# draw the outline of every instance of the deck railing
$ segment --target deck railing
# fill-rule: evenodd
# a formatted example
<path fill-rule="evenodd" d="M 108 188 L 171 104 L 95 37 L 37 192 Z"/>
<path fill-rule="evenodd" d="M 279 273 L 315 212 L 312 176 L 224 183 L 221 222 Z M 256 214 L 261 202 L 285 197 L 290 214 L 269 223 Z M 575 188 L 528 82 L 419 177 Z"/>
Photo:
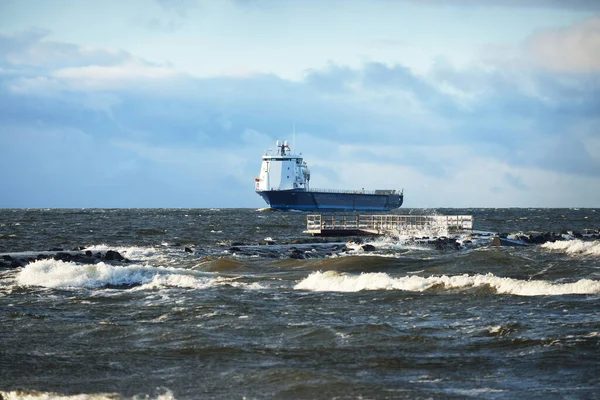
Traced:
<path fill-rule="evenodd" d="M 330 193 L 335 194 L 339 193 L 350 194 L 367 194 L 376 195 L 374 194 L 383 195 L 390 195 L 400 193 L 396 190 L 360 190 L 362 189 L 357 190 L 335 189 L 325 189 L 311 188 L 306 191 L 313 192 Z"/>
<path fill-rule="evenodd" d="M 322 231 L 361 231 L 379 234 L 391 233 L 396 234 L 410 234 L 430 232 L 434 233 L 439 232 L 448 231 L 448 232 L 472 229 L 473 225 L 472 215 L 451 215 L 447 216 L 435 215 L 307 215 L 307 231 L 310 233 L 319 233 Z"/>

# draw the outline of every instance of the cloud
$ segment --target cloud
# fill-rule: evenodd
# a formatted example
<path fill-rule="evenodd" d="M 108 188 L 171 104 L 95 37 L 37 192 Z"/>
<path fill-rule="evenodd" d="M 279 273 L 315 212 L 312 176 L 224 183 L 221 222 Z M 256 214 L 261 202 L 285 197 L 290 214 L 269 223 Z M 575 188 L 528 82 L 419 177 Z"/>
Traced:
<path fill-rule="evenodd" d="M 135 88 L 146 90 L 150 87 L 156 89 L 161 86 L 170 86 L 165 81 L 173 82 L 184 79 L 185 75 L 170 67 L 154 64 L 134 56 L 124 50 L 91 47 L 46 40 L 50 32 L 42 30 L 30 30 L 12 35 L 0 34 L 0 77 L 4 77 L 5 85 L 15 93 L 48 96 L 57 96 L 60 92 L 69 91 L 79 92 L 120 90 Z"/>
<path fill-rule="evenodd" d="M 403 1 L 417 3 L 420 5 L 443 6 L 485 7 L 505 7 L 526 8 L 567 9 L 587 11 L 596 11 L 600 10 L 600 3 L 595 0 L 570 0 L 566 1 L 562 0 L 488 0 L 484 1 L 474 0 L 400 0 Z"/>
<path fill-rule="evenodd" d="M 158 17 L 151 18 L 145 25 L 148 30 L 166 33 L 173 33 L 183 28 L 185 25 L 190 13 L 199 8 L 199 0 L 155 0 L 162 12 L 160 16 Z"/>
<path fill-rule="evenodd" d="M 331 63 L 324 69 L 311 69 L 305 72 L 304 81 L 319 91 L 341 94 L 350 90 L 349 85 L 352 85 L 355 81 L 357 77 L 357 72 L 348 67 L 343 67 Z"/>
<path fill-rule="evenodd" d="M 57 70 L 52 73 L 52 76 L 65 83 L 71 88 L 84 91 L 87 90 L 99 90 L 122 89 L 129 86 L 131 84 L 136 85 L 143 81 L 155 81 L 170 80 L 183 75 L 171 68 L 149 65 L 138 63 L 126 63 L 115 66 L 99 66 L 95 65 L 82 67 L 66 68 Z"/>
<path fill-rule="evenodd" d="M 525 46 L 536 64 L 547 69 L 562 72 L 585 73 L 600 73 L 600 26 L 600 17 L 592 17 L 578 24 L 573 25 L 567 28 L 549 29 L 535 34 Z"/>
<path fill-rule="evenodd" d="M 311 168 L 313 186 L 340 188 L 406 188 L 408 206 L 463 206 L 570 205 L 593 204 L 593 197 L 577 204 L 579 193 L 600 198 L 599 120 L 598 116 L 600 83 L 594 71 L 583 73 L 518 65 L 508 67 L 490 64 L 457 68 L 441 59 L 428 74 L 418 74 L 400 63 L 366 62 L 357 67 L 334 63 L 307 71 L 303 80 L 292 81 L 268 74 L 198 78 L 181 73 L 174 68 L 153 64 L 125 52 L 95 49 L 92 56 L 73 44 L 46 41 L 47 33 L 30 31 L 21 35 L 1 36 L 0 45 L 7 55 L 0 62 L 0 145 L 8 156 L 0 160 L 0 170 L 17 171 L 6 179 L 9 195 L 0 200 L 0 206 L 43 206 L 44 191 L 52 191 L 50 206 L 262 206 L 261 200 L 252 192 L 262 153 L 278 139 L 291 141 L 294 121 L 299 152 L 304 152 Z M 75 181 L 86 189 L 73 196 L 66 196 Z M 72 184 L 62 182 L 68 176 Z M 24 188 L 22 182 L 33 183 Z"/>
<path fill-rule="evenodd" d="M 46 40 L 50 33 L 48 30 L 32 29 L 14 35 L 0 34 L 0 62 L 4 61 L 14 65 L 41 67 L 48 68 L 72 67 L 92 65 L 104 66 L 117 64 L 133 58 L 130 54 L 122 50 L 110 49 L 104 49 L 67 43 Z"/>
<path fill-rule="evenodd" d="M 168 12 L 173 13 L 180 17 L 185 18 L 191 10 L 194 10 L 198 8 L 198 0 L 155 0 L 161 7 L 164 11 Z"/>

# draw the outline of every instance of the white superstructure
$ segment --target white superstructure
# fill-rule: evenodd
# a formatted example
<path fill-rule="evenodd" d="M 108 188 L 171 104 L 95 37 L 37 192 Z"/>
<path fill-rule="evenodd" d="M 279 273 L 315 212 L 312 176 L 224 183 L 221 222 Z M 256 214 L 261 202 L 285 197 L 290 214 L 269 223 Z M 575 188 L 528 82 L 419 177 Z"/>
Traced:
<path fill-rule="evenodd" d="M 277 151 L 276 155 L 272 155 L 270 149 L 263 156 L 259 177 L 255 179 L 255 191 L 284 190 L 309 190 L 310 173 L 306 164 L 301 155 L 293 154 L 286 140 L 281 144 L 277 140 Z"/>

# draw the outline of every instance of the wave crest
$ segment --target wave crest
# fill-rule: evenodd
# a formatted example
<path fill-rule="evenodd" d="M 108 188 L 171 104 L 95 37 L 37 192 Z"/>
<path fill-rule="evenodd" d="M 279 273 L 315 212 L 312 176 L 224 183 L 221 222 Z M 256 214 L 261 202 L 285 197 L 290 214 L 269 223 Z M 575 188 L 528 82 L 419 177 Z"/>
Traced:
<path fill-rule="evenodd" d="M 446 290 L 457 289 L 465 289 L 488 286 L 494 289 L 497 293 L 524 296 L 537 296 L 579 294 L 600 294 L 600 281 L 584 279 L 571 283 L 554 283 L 546 281 L 532 281 L 498 277 L 490 273 L 486 274 L 450 276 L 433 276 L 429 277 L 409 276 L 395 278 L 385 273 L 365 273 L 358 275 L 352 275 L 330 271 L 325 272 L 314 272 L 295 286 L 295 290 L 346 292 L 355 292 L 363 290 L 397 290 L 422 292 L 434 288 L 442 288 Z"/>
<path fill-rule="evenodd" d="M 574 240 L 564 241 L 548 242 L 541 245 L 542 248 L 553 250 L 561 251 L 566 253 L 570 255 L 587 255 L 600 256 L 600 242 L 598 241 L 588 242 L 590 241 Z"/>
<path fill-rule="evenodd" d="M 16 275 L 16 284 L 24 286 L 39 286 L 49 288 L 65 288 L 69 287 L 90 288 L 97 288 L 111 286 L 141 285 L 141 289 L 148 289 L 162 287 L 177 287 L 202 289 L 217 284 L 224 284 L 224 279 L 211 276 L 200 272 L 166 267 L 158 267 L 139 265 L 115 266 L 101 262 L 92 265 L 86 264 L 84 265 L 56 260 L 40 260 L 26 266 Z"/>

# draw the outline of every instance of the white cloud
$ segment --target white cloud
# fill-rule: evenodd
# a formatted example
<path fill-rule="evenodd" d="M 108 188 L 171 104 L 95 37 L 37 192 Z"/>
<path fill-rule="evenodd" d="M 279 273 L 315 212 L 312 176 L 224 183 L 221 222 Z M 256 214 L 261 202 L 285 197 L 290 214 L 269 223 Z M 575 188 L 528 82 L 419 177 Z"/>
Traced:
<path fill-rule="evenodd" d="M 564 72 L 600 72 L 600 17 L 593 17 L 567 28 L 545 30 L 534 35 L 526 45 L 534 61 L 540 66 L 553 70 Z"/>
<path fill-rule="evenodd" d="M 58 78 L 74 90 L 100 90 L 121 89 L 144 81 L 161 80 L 166 80 L 180 77 L 183 75 L 171 68 L 140 64 L 142 63 L 126 63 L 126 64 L 114 66 L 100 66 L 96 65 L 83 67 L 66 68 L 57 70 L 52 73 L 53 77 Z"/>
<path fill-rule="evenodd" d="M 104 65 L 109 65 L 123 62 L 132 58 L 130 54 L 122 50 L 110 48 L 100 48 L 92 46 L 46 40 L 51 32 L 39 29 L 35 30 L 30 29 L 13 35 L 9 35 L 0 33 L 0 60 L 4 59 L 13 65 L 34 66 L 48 68 L 59 68 L 65 66 Z"/>
<path fill-rule="evenodd" d="M 128 197 L 134 200 L 140 187 L 150 193 L 153 185 L 169 185 L 165 202 L 173 189 L 194 197 L 205 187 L 215 187 L 199 205 L 216 204 L 226 199 L 240 207 L 261 200 L 254 194 L 252 181 L 259 169 L 261 154 L 278 139 L 292 141 L 292 122 L 296 122 L 298 150 L 304 152 L 312 172 L 312 187 L 406 189 L 406 206 L 594 206 L 599 196 L 598 88 L 595 63 L 585 64 L 584 54 L 600 54 L 596 45 L 597 18 L 565 29 L 540 31 L 527 42 L 541 70 L 523 62 L 499 63 L 492 56 L 485 65 L 453 67 L 454 60 L 438 62 L 430 73 L 417 73 L 410 65 L 384 57 L 356 64 L 335 59 L 336 51 L 325 51 L 334 61 L 322 64 L 306 57 L 304 61 L 312 67 L 303 79 L 283 79 L 276 75 L 252 74 L 253 58 L 258 56 L 249 37 L 243 54 L 227 48 L 233 66 L 226 75 L 199 78 L 185 74 L 169 64 L 153 64 L 126 51 L 48 41 L 45 32 L 0 37 L 0 129 L 9 148 L 11 144 L 6 120 L 17 127 L 39 125 L 40 132 L 63 129 L 84 132 L 91 138 L 79 155 L 95 153 L 97 166 L 86 171 L 87 175 L 117 177 L 124 171 L 123 186 L 139 181 L 135 189 L 128 189 Z M 64 157 L 64 164 L 55 163 L 56 175 L 77 167 L 78 157 Z M 518 42 L 511 42 L 500 58 L 517 57 Z M 274 63 L 287 52 L 266 52 L 263 62 Z M 50 134 L 34 154 L 44 154 L 43 145 L 64 143 Z M 31 167 L 15 184 L 41 176 Z M 197 54 L 207 64 L 220 57 L 215 51 L 207 58 Z M 169 12 L 185 19 L 184 9 Z M 282 49 L 281 43 L 269 42 L 273 49 Z M 328 38 L 334 50 L 339 38 Z M 105 166 L 101 159 L 107 155 L 113 157 Z M 402 44 L 392 35 L 388 44 Z M 562 52 L 566 62 L 552 52 Z M 387 38 L 383 31 L 373 36 Z"/>

